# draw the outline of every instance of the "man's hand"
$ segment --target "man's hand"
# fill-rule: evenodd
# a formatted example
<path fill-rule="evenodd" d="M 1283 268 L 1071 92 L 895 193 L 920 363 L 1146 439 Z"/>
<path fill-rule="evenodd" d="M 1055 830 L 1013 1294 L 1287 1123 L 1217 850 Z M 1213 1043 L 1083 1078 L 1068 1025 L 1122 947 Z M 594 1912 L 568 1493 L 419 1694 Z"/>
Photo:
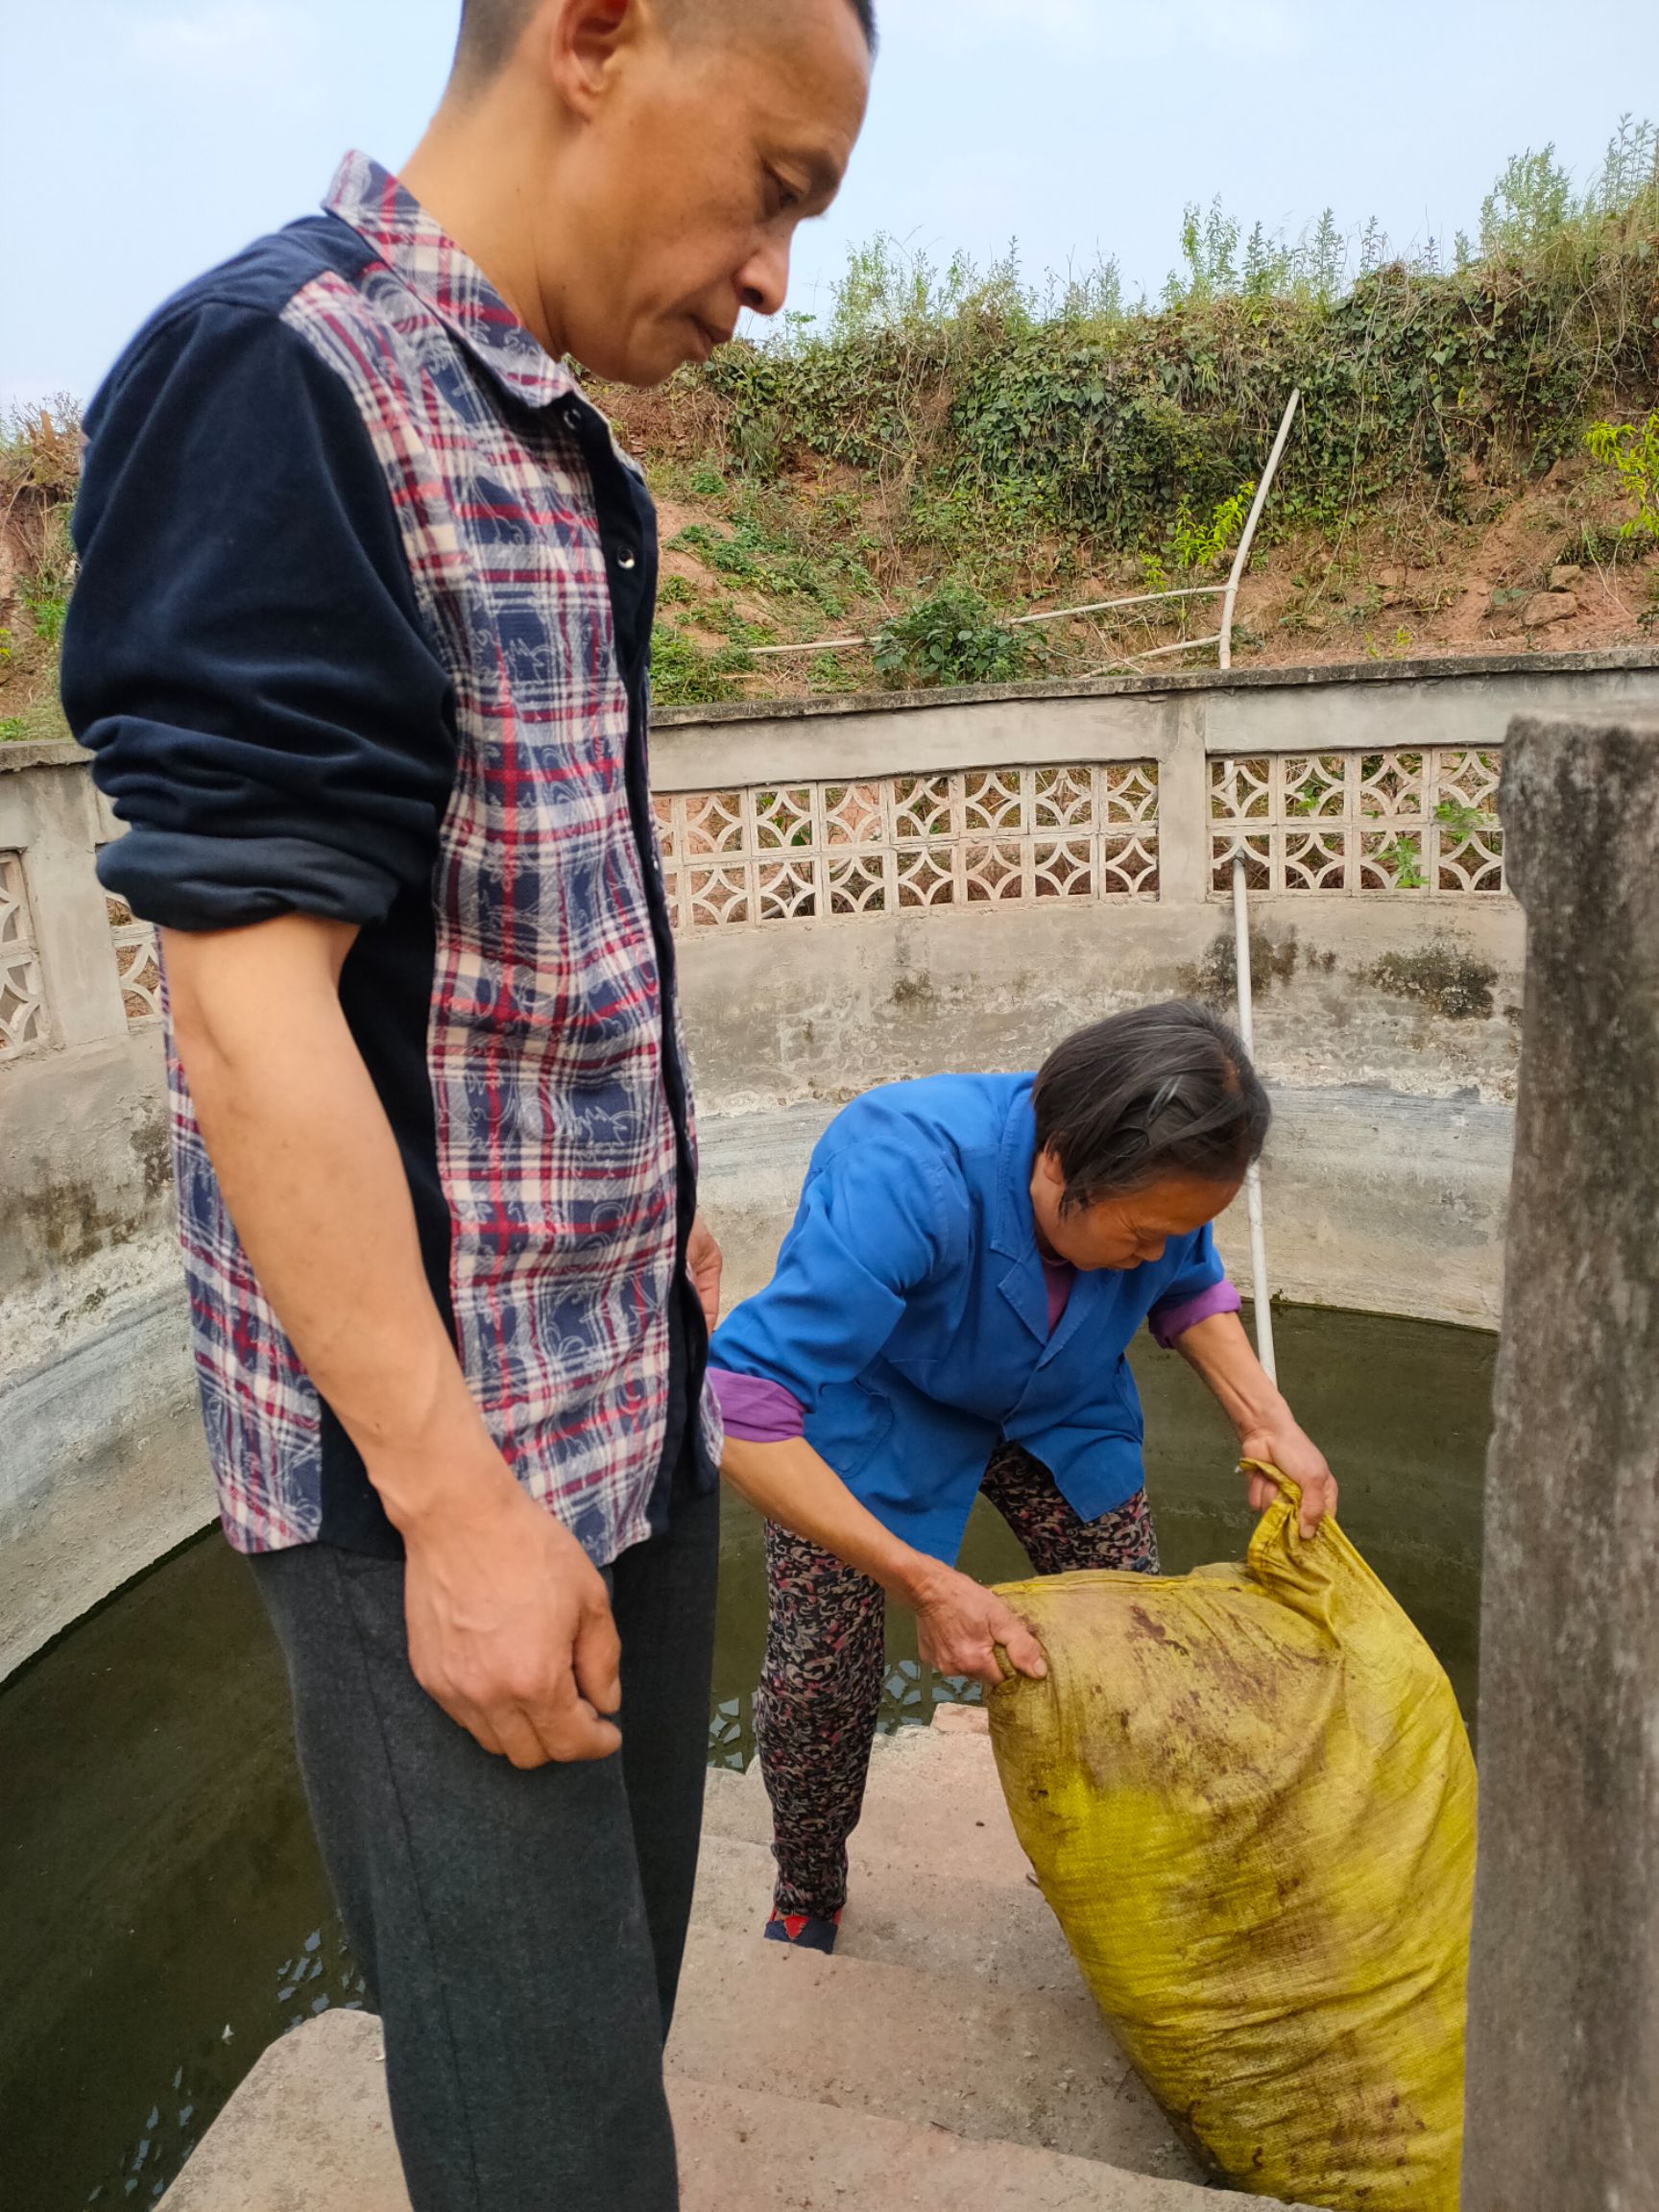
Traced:
<path fill-rule="evenodd" d="M 407 1558 L 405 1604 L 411 1667 L 426 1693 L 486 1749 L 521 1768 L 608 1758 L 621 1746 L 620 1730 L 608 1717 L 620 1706 L 620 1647 L 604 1580 L 569 1531 L 518 1486 L 499 1458 L 469 1482 L 445 1484 L 441 1502 L 402 1524 Z"/>
<path fill-rule="evenodd" d="M 1335 1513 L 1339 1489 L 1323 1455 L 1288 1413 L 1274 1425 L 1250 1431 L 1239 1439 L 1242 1457 L 1269 1462 L 1299 1486 L 1301 1493 L 1300 1529 L 1303 1537 L 1311 1537 L 1326 1513 Z M 1253 1468 L 1249 1474 L 1249 1501 L 1253 1511 L 1263 1512 L 1278 1495 L 1278 1484 Z"/>
<path fill-rule="evenodd" d="M 711 1336 L 718 1324 L 723 1260 L 720 1247 L 702 1216 L 697 1215 L 687 1243 L 686 1267 L 703 1310 Z"/>
<path fill-rule="evenodd" d="M 968 1676 L 995 1688 L 1005 1674 L 995 1654 L 999 1646 L 1018 1672 L 1039 1680 L 1048 1671 L 1041 1648 L 1031 1632 L 999 1598 L 962 1573 L 939 1565 L 914 1598 L 919 1649 L 923 1662 L 944 1676 Z"/>

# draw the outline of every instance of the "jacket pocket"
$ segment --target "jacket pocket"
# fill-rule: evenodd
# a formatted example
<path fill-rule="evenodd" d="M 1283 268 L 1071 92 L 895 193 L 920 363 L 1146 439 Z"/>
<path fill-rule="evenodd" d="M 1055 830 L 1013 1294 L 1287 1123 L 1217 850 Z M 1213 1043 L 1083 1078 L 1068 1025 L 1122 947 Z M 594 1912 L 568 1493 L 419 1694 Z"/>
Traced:
<path fill-rule="evenodd" d="M 806 1424 L 806 1438 L 843 1479 L 859 1473 L 882 1447 L 893 1429 L 896 1410 L 891 1397 L 855 1380 L 822 1392 L 817 1409 Z"/>

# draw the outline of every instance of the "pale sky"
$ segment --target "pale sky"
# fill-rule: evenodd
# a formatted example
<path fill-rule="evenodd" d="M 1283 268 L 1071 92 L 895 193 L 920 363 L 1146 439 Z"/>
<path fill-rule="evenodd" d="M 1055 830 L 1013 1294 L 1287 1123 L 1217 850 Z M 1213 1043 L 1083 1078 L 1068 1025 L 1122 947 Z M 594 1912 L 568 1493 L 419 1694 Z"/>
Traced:
<path fill-rule="evenodd" d="M 1622 110 L 1659 117 L 1659 4 L 1647 0 L 887 0 L 872 118 L 841 203 L 801 238 L 792 305 L 820 307 L 851 243 L 882 228 L 942 259 L 962 246 L 983 260 L 1016 238 L 1032 272 L 1116 255 L 1131 291 L 1159 289 L 1177 253 L 1182 204 L 1221 195 L 1240 218 L 1298 231 L 1329 204 L 1349 228 L 1376 215 L 1398 244 L 1475 227 L 1481 199 L 1507 156 L 1552 140 L 1575 170 L 1592 169 Z M 5 32 L 6 123 L 0 137 L 0 402 L 91 390 L 135 325 L 174 286 L 319 200 L 341 152 L 355 144 L 395 167 L 414 143 L 443 85 L 457 0 L 66 0 L 28 7 L 12 0 Z"/>

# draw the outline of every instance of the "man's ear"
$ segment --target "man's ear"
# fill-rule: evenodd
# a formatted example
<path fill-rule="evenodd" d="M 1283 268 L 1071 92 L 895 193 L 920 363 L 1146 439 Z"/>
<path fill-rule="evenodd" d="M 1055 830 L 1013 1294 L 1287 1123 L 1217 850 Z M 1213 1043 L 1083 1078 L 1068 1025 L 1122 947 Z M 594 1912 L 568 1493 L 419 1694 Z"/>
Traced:
<path fill-rule="evenodd" d="M 533 36 L 541 39 L 542 63 L 563 105 L 583 121 L 590 120 L 604 100 L 621 60 L 657 22 L 651 0 L 548 0 Z"/>

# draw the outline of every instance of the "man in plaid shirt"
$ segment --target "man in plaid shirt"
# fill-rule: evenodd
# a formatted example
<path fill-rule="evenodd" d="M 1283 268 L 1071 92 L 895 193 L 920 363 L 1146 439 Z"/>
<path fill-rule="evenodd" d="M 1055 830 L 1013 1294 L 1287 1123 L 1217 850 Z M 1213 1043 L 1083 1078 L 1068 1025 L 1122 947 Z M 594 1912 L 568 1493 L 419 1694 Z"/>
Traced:
<path fill-rule="evenodd" d="M 162 929 L 180 1218 L 201 1392 L 227 1534 L 252 1560 L 289 1664 L 303 1774 L 333 1884 L 384 2025 L 394 2116 L 415 2212 L 661 2212 L 678 2199 L 661 2061 L 689 1912 L 701 1810 L 717 1542 L 717 1428 L 703 1388 L 719 1254 L 695 1218 L 695 1144 L 648 787 L 645 721 L 657 538 L 649 494 L 567 367 L 648 386 L 782 303 L 794 227 L 830 202 L 862 122 L 874 35 L 869 0 L 466 0 L 455 73 L 440 112 L 399 179 L 349 156 L 325 207 L 185 288 L 141 332 L 95 400 L 77 528 L 83 569 L 65 643 L 64 700 L 129 835 L 105 851 L 103 880 Z"/>

